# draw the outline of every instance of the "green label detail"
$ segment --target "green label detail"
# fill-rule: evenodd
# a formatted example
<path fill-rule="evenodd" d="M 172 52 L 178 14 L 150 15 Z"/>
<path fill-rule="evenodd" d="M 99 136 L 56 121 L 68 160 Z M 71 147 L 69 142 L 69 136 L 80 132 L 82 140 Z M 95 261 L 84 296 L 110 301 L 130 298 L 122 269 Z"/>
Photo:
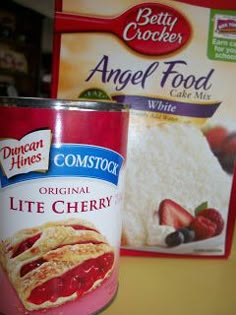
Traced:
<path fill-rule="evenodd" d="M 79 96 L 79 98 L 87 99 L 98 100 L 109 100 L 111 99 L 108 95 L 107 93 L 100 89 L 92 88 L 94 89 L 88 89 L 83 91 Z"/>
<path fill-rule="evenodd" d="M 223 61 L 236 62 L 236 11 L 211 10 L 210 19 L 209 29 L 208 44 L 208 57 L 213 60 L 219 60 Z"/>

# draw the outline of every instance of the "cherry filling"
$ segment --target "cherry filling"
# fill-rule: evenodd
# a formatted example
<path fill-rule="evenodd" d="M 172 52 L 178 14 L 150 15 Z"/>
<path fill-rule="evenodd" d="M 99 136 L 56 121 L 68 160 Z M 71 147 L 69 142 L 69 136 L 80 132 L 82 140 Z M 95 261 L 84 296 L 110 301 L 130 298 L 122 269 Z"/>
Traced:
<path fill-rule="evenodd" d="M 39 234 L 38 234 L 27 239 L 20 243 L 13 252 L 13 253 L 11 258 L 13 258 L 20 255 L 21 254 L 33 246 L 38 239 L 40 238 L 41 234 L 40 232 Z"/>
<path fill-rule="evenodd" d="M 22 265 L 20 272 L 20 276 L 22 277 L 31 271 L 39 267 L 46 262 L 46 260 L 42 258 L 38 259 L 34 261 L 24 265 L 23 267 Z"/>
<path fill-rule="evenodd" d="M 20 255 L 21 254 L 25 251 L 32 247 L 36 241 L 40 238 L 41 234 L 41 233 L 38 234 L 25 240 L 17 246 L 17 247 L 14 251 L 11 258 L 13 258 Z M 71 227 L 76 230 L 85 230 L 96 231 L 97 233 L 97 230 L 92 228 L 80 225 L 68 225 Z"/>
<path fill-rule="evenodd" d="M 42 259 L 44 258 L 40 258 L 34 261 L 29 263 L 22 266 L 20 272 L 20 276 L 22 277 L 24 276 L 31 271 L 38 268 L 48 260 Z M 102 242 L 94 241 L 80 241 L 82 242 L 71 244 L 69 244 L 61 245 L 53 249 L 54 250 L 61 248 L 65 246 L 71 245 L 82 244 L 89 244 L 87 243 L 94 244 L 102 244 Z"/>
<path fill-rule="evenodd" d="M 88 260 L 59 277 L 57 277 L 47 281 L 34 289 L 28 299 L 28 301 L 34 304 L 39 305 L 45 302 L 49 301 L 53 303 L 60 297 L 65 297 L 70 296 L 76 293 L 78 297 L 79 297 L 86 293 L 93 285 L 97 280 L 104 278 L 107 272 L 111 269 L 114 262 L 114 254 L 111 252 L 103 255 L 97 258 Z"/>

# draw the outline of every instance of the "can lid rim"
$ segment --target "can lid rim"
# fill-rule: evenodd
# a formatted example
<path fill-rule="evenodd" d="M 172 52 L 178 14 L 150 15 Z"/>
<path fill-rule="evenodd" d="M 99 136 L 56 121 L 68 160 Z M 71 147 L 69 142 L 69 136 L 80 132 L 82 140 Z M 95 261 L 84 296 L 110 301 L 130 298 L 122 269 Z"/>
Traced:
<path fill-rule="evenodd" d="M 51 108 L 59 110 L 61 109 L 74 110 L 84 110 L 99 111 L 97 110 L 104 111 L 129 111 L 129 105 L 127 104 L 119 103 L 114 101 L 110 101 L 102 100 L 102 101 L 94 99 L 95 100 L 81 99 L 77 100 L 67 99 L 44 98 L 38 97 L 9 97 L 0 97 L 0 106 L 9 107 L 23 107 L 46 108 Z"/>

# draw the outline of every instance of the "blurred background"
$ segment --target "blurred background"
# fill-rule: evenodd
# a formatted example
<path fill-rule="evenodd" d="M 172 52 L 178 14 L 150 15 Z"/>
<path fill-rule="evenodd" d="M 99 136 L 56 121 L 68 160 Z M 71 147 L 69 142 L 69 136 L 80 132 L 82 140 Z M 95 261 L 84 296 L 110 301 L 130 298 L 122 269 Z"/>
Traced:
<path fill-rule="evenodd" d="M 0 1 L 0 96 L 27 96 L 50 97 L 51 77 L 53 40 L 53 27 L 54 5 L 54 0 L 7 0 L 5 1 Z"/>

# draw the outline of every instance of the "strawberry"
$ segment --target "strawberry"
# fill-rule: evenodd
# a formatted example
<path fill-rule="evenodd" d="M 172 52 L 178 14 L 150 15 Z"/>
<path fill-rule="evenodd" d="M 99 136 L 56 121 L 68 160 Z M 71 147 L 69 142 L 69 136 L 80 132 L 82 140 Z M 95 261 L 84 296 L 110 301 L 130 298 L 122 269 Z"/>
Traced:
<path fill-rule="evenodd" d="M 180 205 L 172 200 L 168 199 L 164 199 L 160 204 L 159 208 L 160 224 L 163 225 L 167 225 L 172 226 L 177 229 L 180 228 L 189 226 L 193 219 L 193 216 L 186 210 Z"/>
<path fill-rule="evenodd" d="M 236 133 L 234 132 L 231 133 L 225 138 L 221 148 L 222 153 L 228 154 L 232 154 L 236 155 Z"/>
<path fill-rule="evenodd" d="M 195 233 L 195 239 L 198 240 L 202 240 L 210 238 L 214 236 L 216 232 L 217 227 L 216 224 L 209 219 L 203 216 L 199 215 L 191 222 L 190 227 Z"/>
<path fill-rule="evenodd" d="M 219 235 L 222 231 L 224 227 L 224 221 L 221 215 L 218 210 L 211 208 L 207 208 L 209 209 L 205 209 L 199 212 L 198 216 L 202 216 L 212 221 L 216 226 L 216 228 L 215 235 Z"/>
<path fill-rule="evenodd" d="M 233 174 L 234 167 L 236 156 L 236 133 L 234 132 L 230 134 L 229 134 L 224 141 L 221 147 L 221 150 L 219 155 L 219 159 L 222 166 L 225 171 L 230 174 Z"/>
<path fill-rule="evenodd" d="M 212 151 L 216 153 L 220 151 L 221 149 L 222 144 L 226 137 L 227 137 L 228 133 L 227 129 L 221 126 L 216 126 L 210 129 L 205 132 L 205 135 L 210 146 L 212 150 Z"/>

